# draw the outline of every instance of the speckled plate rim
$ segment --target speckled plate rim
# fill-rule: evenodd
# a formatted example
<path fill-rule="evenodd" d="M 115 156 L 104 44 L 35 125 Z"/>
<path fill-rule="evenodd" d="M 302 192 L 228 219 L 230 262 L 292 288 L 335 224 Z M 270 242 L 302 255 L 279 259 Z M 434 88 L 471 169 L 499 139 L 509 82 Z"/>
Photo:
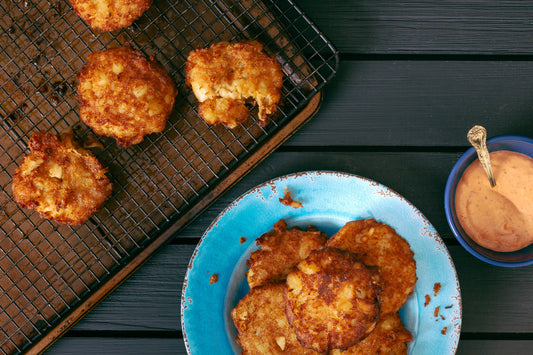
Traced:
<path fill-rule="evenodd" d="M 230 311 L 248 290 L 244 276 L 249 253 L 256 249 L 255 239 L 272 228 L 273 224 L 280 219 L 285 219 L 290 226 L 313 224 L 331 235 L 348 221 L 360 218 L 374 218 L 390 225 L 409 242 L 415 254 L 418 280 L 414 291 L 400 312 L 404 323 L 414 336 L 414 340 L 409 344 L 409 354 L 454 354 L 457 349 L 461 329 L 462 309 L 459 283 L 453 262 L 444 243 L 434 228 L 418 209 L 396 192 L 377 182 L 357 175 L 331 171 L 309 171 L 282 176 L 259 185 L 240 196 L 220 213 L 203 235 L 190 260 L 184 282 L 181 298 L 181 323 L 185 345 L 189 355 L 210 354 L 230 354 L 239 353 L 239 347 L 235 341 L 236 331 L 231 320 Z M 294 208 L 282 205 L 278 199 L 283 196 L 285 187 L 289 189 L 294 200 L 301 202 L 304 208 Z M 435 296 L 434 289 L 435 283 L 440 283 L 441 289 Z M 216 273 L 218 282 L 210 284 L 210 277 Z"/>

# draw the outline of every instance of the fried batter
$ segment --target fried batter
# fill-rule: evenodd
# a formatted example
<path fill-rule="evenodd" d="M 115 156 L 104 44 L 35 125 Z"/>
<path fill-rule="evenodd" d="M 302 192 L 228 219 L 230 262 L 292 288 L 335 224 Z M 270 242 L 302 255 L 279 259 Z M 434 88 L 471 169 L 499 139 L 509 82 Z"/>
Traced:
<path fill-rule="evenodd" d="M 263 124 L 269 115 L 273 114 L 277 109 L 277 104 L 280 100 L 283 77 L 281 66 L 276 59 L 270 57 L 262 51 L 263 47 L 259 42 L 229 44 L 228 42 L 220 42 L 207 49 L 196 49 L 189 54 L 186 64 L 186 84 L 192 88 L 194 94 L 200 103 L 199 108 L 199 114 L 209 124 L 222 124 L 232 129 L 244 121 L 249 115 L 249 111 L 245 104 L 247 99 L 254 98 L 259 108 L 259 118 Z"/>
<path fill-rule="evenodd" d="M 221 123 L 230 128 L 233 128 L 244 121 L 250 114 L 248 109 L 242 102 L 229 98 L 222 97 L 215 99 L 208 99 L 200 103 L 198 110 L 198 114 L 208 123 L 212 125 L 219 123 Z"/>
<path fill-rule="evenodd" d="M 249 269 L 246 274 L 249 286 L 252 288 L 272 282 L 285 280 L 287 275 L 299 262 L 307 257 L 311 251 L 322 248 L 328 239 L 326 234 L 316 230 L 310 230 L 304 231 L 296 227 L 287 231 L 287 225 L 284 220 L 280 220 L 274 226 L 274 230 L 264 234 L 255 241 L 259 245 L 260 249 L 250 254 L 250 259 L 246 262 Z"/>
<path fill-rule="evenodd" d="M 410 332 L 403 325 L 398 312 L 388 314 L 382 317 L 378 323 L 375 330 L 365 339 L 351 347 L 343 351 L 337 350 L 333 350 L 328 354 L 333 355 L 375 355 L 381 354 L 396 355 L 406 355 L 408 350 L 407 343 L 411 342 L 413 338 Z"/>
<path fill-rule="evenodd" d="M 93 53 L 88 58 L 88 62 L 78 75 L 78 87 L 77 91 L 80 110 L 80 119 L 100 135 L 114 137 L 121 146 L 128 147 L 141 142 L 145 135 L 163 130 L 173 107 L 177 91 L 170 77 L 164 68 L 153 58 L 146 59 L 141 53 L 128 47 L 121 47 Z"/>
<path fill-rule="evenodd" d="M 413 254 L 407 241 L 396 233 L 394 229 L 373 219 L 362 219 L 349 222 L 327 241 L 327 245 L 333 247 L 350 251 L 356 254 L 366 265 L 378 267 L 381 279 L 382 292 L 381 297 L 381 314 L 393 313 L 399 310 L 413 291 L 417 279 L 416 272 L 416 265 Z"/>
<path fill-rule="evenodd" d="M 69 0 L 76 14 L 80 17 L 91 27 L 103 32 L 110 31 L 129 26 L 151 6 L 153 0 Z"/>
<path fill-rule="evenodd" d="M 292 199 L 291 192 L 286 186 L 284 189 L 284 194 L 283 198 L 279 198 L 280 203 L 281 203 L 284 205 L 289 206 L 295 208 L 302 208 L 303 206 L 304 205 L 300 202 L 295 201 Z"/>
<path fill-rule="evenodd" d="M 102 206 L 111 193 L 112 185 L 106 175 L 106 171 L 95 157 L 88 151 L 74 145 L 69 136 L 65 136 L 61 141 L 56 136 L 43 132 L 38 132 L 31 137 L 29 143 L 30 152 L 24 159 L 14 174 L 12 187 L 15 201 L 20 207 L 33 209 L 39 212 L 42 218 L 46 218 L 62 224 L 76 225 L 84 222 Z"/>
<path fill-rule="evenodd" d="M 238 336 L 237 341 L 243 349 L 243 354 L 249 355 L 280 354 L 308 355 L 317 354 L 315 351 L 303 348 L 298 341 L 294 332 L 289 325 L 285 313 L 283 296 L 284 284 L 269 284 L 252 289 L 244 298 L 240 300 L 237 306 L 232 310 L 231 315 L 238 332 Z"/>
<path fill-rule="evenodd" d="M 346 349 L 363 339 L 374 329 L 379 318 L 379 275 L 376 270 L 368 268 L 352 253 L 334 248 L 327 247 L 323 249 L 312 251 L 309 256 L 298 264 L 296 269 L 287 276 L 287 287 L 284 292 L 287 318 L 301 344 L 318 352 L 323 352 L 333 349 Z"/>

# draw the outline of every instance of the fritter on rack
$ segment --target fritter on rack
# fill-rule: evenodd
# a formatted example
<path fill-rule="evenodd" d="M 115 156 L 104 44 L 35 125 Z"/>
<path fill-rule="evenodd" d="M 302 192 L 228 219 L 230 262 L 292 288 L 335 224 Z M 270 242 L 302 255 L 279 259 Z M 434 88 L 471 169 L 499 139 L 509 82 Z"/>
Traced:
<path fill-rule="evenodd" d="M 141 142 L 147 134 L 163 131 L 174 104 L 177 91 L 170 77 L 164 68 L 151 56 L 148 60 L 139 52 L 127 47 L 120 47 L 90 54 L 87 63 L 78 74 L 78 85 L 77 90 L 79 106 L 80 119 L 100 135 L 114 137 L 119 145 L 127 147 Z"/>
<path fill-rule="evenodd" d="M 199 114 L 208 124 L 222 124 L 232 129 L 244 121 L 249 115 L 249 111 L 245 104 L 247 100 L 253 98 L 259 107 L 259 118 L 263 124 L 269 115 L 273 114 L 277 109 L 277 105 L 280 99 L 283 77 L 281 66 L 278 61 L 263 52 L 263 46 L 257 42 L 231 44 L 227 42 L 220 42 L 212 45 L 207 49 L 196 49 L 189 54 L 186 64 L 186 83 L 192 90 L 199 102 Z"/>
<path fill-rule="evenodd" d="M 285 280 L 287 275 L 299 262 L 307 257 L 312 250 L 321 249 L 325 244 L 327 240 L 326 234 L 310 227 L 305 232 L 297 227 L 287 230 L 287 224 L 284 220 L 280 220 L 274 226 L 274 230 L 264 234 L 255 241 L 259 245 L 260 249 L 251 253 L 249 260 L 247 262 L 248 270 L 246 275 L 250 288 L 256 287 L 268 283 L 281 281 Z"/>
<path fill-rule="evenodd" d="M 69 0 L 76 14 L 86 22 L 91 27 L 103 32 L 112 31 L 121 28 L 129 26 L 147 10 L 151 5 L 153 0 Z"/>
<path fill-rule="evenodd" d="M 414 256 L 407 241 L 399 235 L 390 226 L 372 219 L 361 219 L 349 222 L 328 240 L 327 245 L 355 253 L 362 262 L 369 266 L 376 266 L 380 272 L 382 290 L 381 299 L 381 314 L 393 313 L 399 310 L 413 291 L 417 280 Z"/>
<path fill-rule="evenodd" d="M 284 293 L 286 315 L 301 344 L 318 352 L 323 352 L 333 349 L 346 349 L 366 337 L 375 327 L 380 315 L 378 298 L 380 290 L 378 271 L 366 267 L 353 253 L 333 248 L 327 247 L 323 249 L 312 251 L 309 256 L 298 264 L 296 269 L 288 274 L 286 282 L 287 287 Z"/>
<path fill-rule="evenodd" d="M 243 354 L 250 355 L 277 354 L 309 355 L 318 354 L 314 351 L 303 347 L 298 341 L 294 332 L 289 325 L 285 313 L 283 296 L 284 284 L 269 284 L 254 288 L 242 299 L 238 303 L 231 313 L 234 323 L 238 331 L 238 336 L 237 341 L 243 349 Z"/>
<path fill-rule="evenodd" d="M 112 185 L 106 175 L 106 171 L 95 157 L 87 150 L 77 147 L 68 134 L 60 140 L 56 136 L 43 132 L 38 132 L 31 136 L 29 143 L 30 152 L 24 159 L 14 174 L 12 187 L 15 201 L 20 207 L 33 209 L 39 212 L 42 218 L 46 218 L 62 224 L 76 225 L 84 222 L 103 205 L 112 192 Z"/>
<path fill-rule="evenodd" d="M 343 351 L 339 350 L 333 350 L 328 354 L 333 355 L 376 355 L 380 354 L 397 355 L 406 355 L 408 349 L 407 344 L 413 340 L 411 333 L 405 328 L 398 313 L 388 313 L 381 318 L 376 327 L 365 339 L 351 347 Z"/>

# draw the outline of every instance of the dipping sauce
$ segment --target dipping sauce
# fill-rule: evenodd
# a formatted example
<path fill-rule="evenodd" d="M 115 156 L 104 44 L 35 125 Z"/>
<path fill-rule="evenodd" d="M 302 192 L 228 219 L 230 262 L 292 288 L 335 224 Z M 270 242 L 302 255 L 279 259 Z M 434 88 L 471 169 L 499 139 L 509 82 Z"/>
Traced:
<path fill-rule="evenodd" d="M 496 183 L 496 187 L 491 187 L 489 180 L 482 167 L 479 160 L 475 160 L 464 172 L 456 188 L 455 201 L 455 209 L 461 225 L 467 234 L 478 244 L 486 248 L 500 252 L 509 252 L 519 250 L 533 243 L 533 158 L 523 154 L 504 150 L 490 153 L 491 163 Z"/>

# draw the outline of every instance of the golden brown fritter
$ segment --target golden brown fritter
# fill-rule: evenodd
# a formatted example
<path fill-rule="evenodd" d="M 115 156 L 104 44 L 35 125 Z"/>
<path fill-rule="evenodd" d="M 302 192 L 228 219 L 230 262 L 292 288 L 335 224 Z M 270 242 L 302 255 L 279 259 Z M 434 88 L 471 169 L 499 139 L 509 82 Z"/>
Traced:
<path fill-rule="evenodd" d="M 312 251 L 309 256 L 298 264 L 296 269 L 289 274 L 286 281 L 287 287 L 284 293 L 287 318 L 301 344 L 318 352 L 323 352 L 333 349 L 345 349 L 355 344 L 365 337 L 374 329 L 379 318 L 379 275 L 376 270 L 368 268 L 352 253 L 334 248 L 327 247 L 323 249 Z"/>
<path fill-rule="evenodd" d="M 230 128 L 234 128 L 240 123 L 241 123 L 248 117 L 250 113 L 247 107 L 242 102 L 229 98 L 223 98 L 212 99 L 208 99 L 200 103 L 198 110 L 198 114 L 209 124 L 213 125 L 221 123 Z"/>
<path fill-rule="evenodd" d="M 88 151 L 74 145 L 69 134 L 60 140 L 56 136 L 43 132 L 38 132 L 31 137 L 29 143 L 30 152 L 24 159 L 14 174 L 12 187 L 15 201 L 20 207 L 33 209 L 39 212 L 42 218 L 46 218 L 62 224 L 76 225 L 84 222 L 102 206 L 111 193 L 112 185 L 106 175 L 106 171 L 95 157 Z"/>
<path fill-rule="evenodd" d="M 327 245 L 333 247 L 350 251 L 356 254 L 366 265 L 378 267 L 381 279 L 382 292 L 381 297 L 381 314 L 393 313 L 399 310 L 413 291 L 417 279 L 416 272 L 416 265 L 413 254 L 407 241 L 396 233 L 394 229 L 373 219 L 362 219 L 349 222 L 327 241 Z"/>
<path fill-rule="evenodd" d="M 237 306 L 232 310 L 231 315 L 238 332 L 238 336 L 237 341 L 243 349 L 243 354 L 249 355 L 280 354 L 308 355 L 317 354 L 315 351 L 303 348 L 298 341 L 294 332 L 289 325 L 285 313 L 283 296 L 284 284 L 269 284 L 252 289 L 244 298 L 240 300 Z"/>
<path fill-rule="evenodd" d="M 283 77 L 281 66 L 275 58 L 271 58 L 262 51 L 263 46 L 257 42 L 231 44 L 227 42 L 219 42 L 206 49 L 196 49 L 189 54 L 186 64 L 186 84 L 192 88 L 194 94 L 200 103 L 199 108 L 199 114 L 209 124 L 223 124 L 229 128 L 233 128 L 244 121 L 249 115 L 249 111 L 245 104 L 247 99 L 254 98 L 259 107 L 259 119 L 264 123 L 269 115 L 275 112 L 281 96 L 281 89 L 283 82 Z"/>
<path fill-rule="evenodd" d="M 396 313 L 390 313 L 382 317 L 378 323 L 374 331 L 362 341 L 343 351 L 335 349 L 328 353 L 331 355 L 376 355 L 380 354 L 385 355 L 406 355 L 408 350 L 407 343 L 411 342 L 413 338 L 410 332 L 404 326 L 397 311 Z"/>
<path fill-rule="evenodd" d="M 172 110 L 177 91 L 170 77 L 164 68 L 151 56 L 148 60 L 139 52 L 127 47 L 120 47 L 90 54 L 87 63 L 78 74 L 78 95 L 80 119 L 100 135 L 114 137 L 121 146 L 128 147 L 134 144 L 140 143 L 147 134 L 163 131 L 167 120 Z"/>
<path fill-rule="evenodd" d="M 287 275 L 299 262 L 307 257 L 311 251 L 322 248 L 328 239 L 326 234 L 316 230 L 310 230 L 304 231 L 296 227 L 287 231 L 287 225 L 284 220 L 280 220 L 274 226 L 274 230 L 264 234 L 255 241 L 259 245 L 260 249 L 252 253 L 247 263 L 249 269 L 246 274 L 250 288 L 256 287 L 268 283 L 285 280 Z"/>
<path fill-rule="evenodd" d="M 129 26 L 147 10 L 152 5 L 152 0 L 69 0 L 76 14 L 86 22 L 91 27 L 103 32 L 112 31 L 121 28 Z"/>

